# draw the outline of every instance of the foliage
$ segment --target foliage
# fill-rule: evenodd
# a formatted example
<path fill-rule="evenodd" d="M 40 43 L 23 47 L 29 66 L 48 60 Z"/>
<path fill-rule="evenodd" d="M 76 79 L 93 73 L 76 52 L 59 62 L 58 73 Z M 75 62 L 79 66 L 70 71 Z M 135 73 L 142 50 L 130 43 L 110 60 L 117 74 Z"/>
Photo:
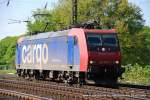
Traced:
<path fill-rule="evenodd" d="M 120 81 L 124 81 L 130 83 L 141 84 L 145 84 L 150 85 L 150 65 L 148 65 L 144 67 L 143 67 L 138 64 L 134 64 L 133 66 L 130 65 L 124 66 L 126 69 L 125 73 L 123 75 L 123 80 Z"/>
<path fill-rule="evenodd" d="M 16 46 L 16 42 L 18 38 L 19 37 L 7 37 L 3 39 L 0 41 L 0 66 L 14 66 L 15 64 L 15 54 Z"/>
<path fill-rule="evenodd" d="M 150 65 L 150 60 L 149 62 L 150 56 L 149 57 L 150 53 L 150 27 L 149 27 L 146 26 L 142 28 L 138 33 L 133 36 L 135 37 L 132 37 L 132 46 L 130 47 L 131 46 L 127 47 L 124 47 L 122 51 L 123 51 L 123 63 L 126 64 L 133 64 L 137 63 L 143 66 L 146 65 Z"/>
<path fill-rule="evenodd" d="M 34 19 L 34 20 L 28 22 L 27 24 L 28 28 L 27 26 L 28 30 L 28 34 L 33 34 L 35 32 L 43 32 L 47 23 L 48 23 L 50 24 L 49 25 L 47 29 L 47 30 L 44 31 L 51 30 L 55 30 L 52 25 L 50 25 L 51 24 L 53 24 L 51 22 L 52 18 L 51 20 L 52 16 L 51 18 L 51 12 L 47 10 L 43 9 L 37 9 L 37 11 L 33 11 Z M 50 17 L 47 17 L 48 16 Z"/>

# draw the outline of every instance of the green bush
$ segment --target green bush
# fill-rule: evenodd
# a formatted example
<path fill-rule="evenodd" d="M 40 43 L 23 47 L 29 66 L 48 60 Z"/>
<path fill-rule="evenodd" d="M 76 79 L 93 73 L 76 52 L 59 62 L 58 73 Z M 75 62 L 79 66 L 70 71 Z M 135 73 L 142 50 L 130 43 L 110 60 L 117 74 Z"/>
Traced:
<path fill-rule="evenodd" d="M 123 81 L 136 84 L 146 84 L 150 85 L 150 65 L 144 66 L 144 67 L 138 64 L 134 64 L 133 66 L 129 64 L 129 65 L 124 66 L 125 68 L 126 69 L 124 74 L 123 75 L 123 80 L 121 81 Z"/>
<path fill-rule="evenodd" d="M 16 44 L 18 37 L 7 37 L 1 40 L 0 41 L 0 68 L 3 69 L 8 69 L 6 68 L 1 68 L 4 67 L 13 67 L 14 69 L 15 63 L 15 56 Z"/>

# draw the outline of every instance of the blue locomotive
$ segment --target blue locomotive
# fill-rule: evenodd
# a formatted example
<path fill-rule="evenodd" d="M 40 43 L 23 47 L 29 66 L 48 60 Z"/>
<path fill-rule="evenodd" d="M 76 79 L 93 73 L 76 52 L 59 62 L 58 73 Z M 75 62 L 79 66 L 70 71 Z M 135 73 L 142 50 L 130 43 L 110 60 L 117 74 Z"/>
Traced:
<path fill-rule="evenodd" d="M 123 72 L 121 66 L 121 55 L 119 43 L 117 36 L 116 31 L 112 29 L 110 30 L 87 29 L 78 28 L 73 28 L 68 30 L 53 32 L 41 33 L 36 35 L 23 37 L 19 38 L 18 43 L 17 41 L 16 58 L 16 65 L 17 73 L 19 76 L 26 77 L 33 77 L 37 79 L 47 79 L 47 78 L 60 81 L 64 81 L 67 80 L 67 82 L 76 83 L 87 82 L 91 81 L 96 82 L 103 79 L 107 77 L 110 80 L 117 80 L 117 78 L 121 76 L 122 72 Z"/>

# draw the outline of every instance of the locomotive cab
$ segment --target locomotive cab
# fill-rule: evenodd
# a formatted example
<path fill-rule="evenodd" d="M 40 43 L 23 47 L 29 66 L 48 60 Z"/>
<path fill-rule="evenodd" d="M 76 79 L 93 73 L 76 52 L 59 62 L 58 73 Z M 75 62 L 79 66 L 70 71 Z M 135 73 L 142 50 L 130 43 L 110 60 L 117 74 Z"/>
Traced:
<path fill-rule="evenodd" d="M 118 39 L 117 34 L 114 30 L 85 30 L 85 34 L 87 46 L 88 54 L 88 64 L 87 75 L 87 79 L 90 79 L 99 80 L 100 78 L 105 79 L 110 79 L 117 80 L 118 77 L 120 77 L 123 71 L 121 67 L 121 55 L 119 43 Z"/>

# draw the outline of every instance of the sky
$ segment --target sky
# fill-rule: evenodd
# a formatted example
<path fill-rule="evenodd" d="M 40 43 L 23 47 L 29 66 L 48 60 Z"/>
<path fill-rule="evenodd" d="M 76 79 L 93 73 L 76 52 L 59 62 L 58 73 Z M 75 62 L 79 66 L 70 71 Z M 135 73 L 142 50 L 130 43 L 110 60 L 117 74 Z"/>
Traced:
<path fill-rule="evenodd" d="M 25 33 L 27 31 L 26 24 L 27 23 L 21 23 L 7 24 L 9 23 L 13 22 L 12 21 L 8 19 L 22 20 L 26 20 L 32 16 L 32 12 L 36 10 L 38 8 L 44 8 L 44 7 L 47 1 L 47 9 L 51 9 L 56 5 L 58 0 L 10 0 L 9 6 L 7 6 L 7 1 L 9 0 L 0 0 L 0 40 L 8 36 L 18 36 Z M 142 17 L 146 20 L 145 25 L 150 26 L 150 15 L 149 11 L 150 7 L 150 0 L 127 0 L 130 2 L 134 4 L 135 4 L 141 8 L 143 12 L 142 12 L 144 16 Z"/>
<path fill-rule="evenodd" d="M 7 36 L 17 36 L 23 34 L 27 31 L 26 24 L 27 23 L 21 23 L 7 24 L 9 23 L 13 22 L 12 21 L 8 19 L 23 20 L 28 20 L 28 18 L 31 18 L 32 14 L 32 12 L 36 10 L 38 8 L 44 8 L 47 1 L 47 9 L 52 9 L 58 0 L 10 0 L 9 6 L 7 6 L 7 1 L 9 0 L 0 0 L 0 41 L 3 37 L 4 38 Z"/>

